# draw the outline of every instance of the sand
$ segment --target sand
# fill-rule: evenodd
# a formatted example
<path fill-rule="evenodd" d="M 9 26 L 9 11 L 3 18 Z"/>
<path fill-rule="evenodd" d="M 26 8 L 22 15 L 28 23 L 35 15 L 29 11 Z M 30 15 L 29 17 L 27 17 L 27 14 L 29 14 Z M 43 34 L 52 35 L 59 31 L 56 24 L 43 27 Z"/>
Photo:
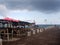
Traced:
<path fill-rule="evenodd" d="M 3 45 L 60 45 L 60 29 L 56 27 L 54 28 L 48 29 L 45 31 L 35 35 L 33 35 L 29 37 L 23 37 L 19 40 L 11 42 L 3 42 Z"/>

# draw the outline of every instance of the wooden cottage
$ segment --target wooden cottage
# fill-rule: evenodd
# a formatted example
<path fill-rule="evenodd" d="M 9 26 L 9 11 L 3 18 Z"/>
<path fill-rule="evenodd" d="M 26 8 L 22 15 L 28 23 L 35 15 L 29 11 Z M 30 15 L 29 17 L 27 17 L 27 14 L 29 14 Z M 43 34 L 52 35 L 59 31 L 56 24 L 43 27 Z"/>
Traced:
<path fill-rule="evenodd" d="M 26 36 L 26 32 L 29 30 L 30 24 L 29 22 L 19 21 L 20 20 L 15 20 L 8 18 L 4 18 L 6 19 L 0 19 L 0 38 L 2 38 L 4 40 L 8 40 L 9 41 L 11 39 L 15 38 L 19 38 L 19 35 L 20 37 L 24 35 L 25 36 Z"/>

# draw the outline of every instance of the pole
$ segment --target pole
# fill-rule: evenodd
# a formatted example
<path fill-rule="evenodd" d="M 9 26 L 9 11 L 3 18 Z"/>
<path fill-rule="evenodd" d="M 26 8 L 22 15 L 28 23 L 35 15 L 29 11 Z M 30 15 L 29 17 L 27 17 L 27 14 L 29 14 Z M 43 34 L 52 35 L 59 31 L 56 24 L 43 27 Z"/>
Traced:
<path fill-rule="evenodd" d="M 12 39 L 13 37 L 13 28 L 12 30 Z"/>
<path fill-rule="evenodd" d="M 1 38 L 1 31 L 0 33 L 0 40 Z"/>
<path fill-rule="evenodd" d="M 7 28 L 7 39 L 9 42 L 9 33 Z"/>
<path fill-rule="evenodd" d="M 0 45 L 2 45 L 2 39 L 0 39 Z"/>

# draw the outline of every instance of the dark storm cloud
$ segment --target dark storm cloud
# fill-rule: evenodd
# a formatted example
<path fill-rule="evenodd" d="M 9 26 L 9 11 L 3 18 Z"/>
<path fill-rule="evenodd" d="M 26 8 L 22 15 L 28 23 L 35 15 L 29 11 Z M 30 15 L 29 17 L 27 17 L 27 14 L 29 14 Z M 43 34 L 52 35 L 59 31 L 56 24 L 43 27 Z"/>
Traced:
<path fill-rule="evenodd" d="M 60 10 L 60 1 L 54 0 L 37 0 L 39 1 L 34 1 L 34 3 L 32 4 L 35 9 L 43 11 L 56 11 Z"/>
<path fill-rule="evenodd" d="M 5 6 L 9 9 L 15 9 L 13 10 L 18 9 L 24 9 L 35 10 L 47 12 L 52 12 L 59 11 L 60 9 L 60 0 L 1 0 L 3 1 L 0 0 L 0 4 L 2 4 L 7 5 Z"/>

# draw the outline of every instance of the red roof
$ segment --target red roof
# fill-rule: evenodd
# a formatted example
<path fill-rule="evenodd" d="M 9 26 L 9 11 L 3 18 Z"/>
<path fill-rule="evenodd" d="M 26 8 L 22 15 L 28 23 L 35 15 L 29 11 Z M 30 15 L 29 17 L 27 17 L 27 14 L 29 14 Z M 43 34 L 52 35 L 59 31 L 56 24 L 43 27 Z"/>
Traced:
<path fill-rule="evenodd" d="M 4 20 L 16 22 L 19 22 L 19 20 L 12 19 L 12 18 L 7 17 L 5 18 L 4 19 Z"/>

